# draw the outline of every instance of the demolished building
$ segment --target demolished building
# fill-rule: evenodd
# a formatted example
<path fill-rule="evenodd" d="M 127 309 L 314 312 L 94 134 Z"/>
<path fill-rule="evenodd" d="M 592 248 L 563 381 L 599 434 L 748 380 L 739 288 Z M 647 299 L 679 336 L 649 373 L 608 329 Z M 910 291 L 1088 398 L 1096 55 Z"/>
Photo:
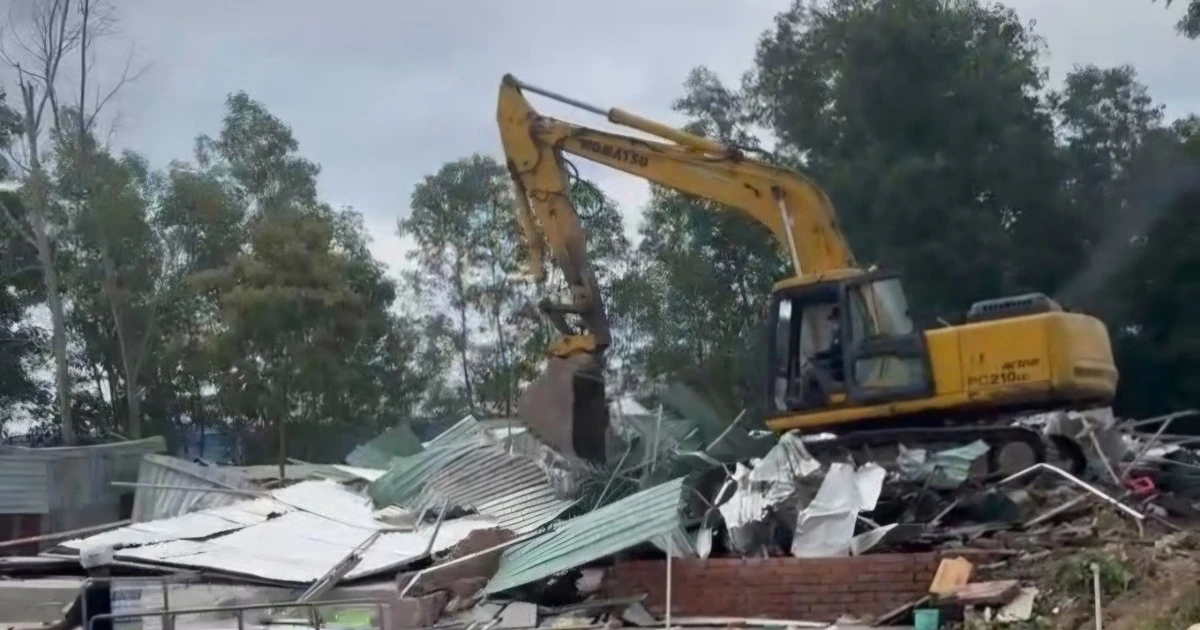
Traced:
<path fill-rule="evenodd" d="M 64 562 L 89 545 L 112 545 L 116 564 L 142 581 L 137 596 L 151 609 L 185 601 L 210 606 L 236 598 L 264 603 L 370 600 L 381 605 L 369 622 L 380 627 L 589 625 L 599 618 L 626 625 L 696 624 L 715 618 L 771 618 L 783 625 L 824 624 L 853 617 L 859 623 L 888 623 L 935 603 L 1005 607 L 1027 594 L 1017 585 L 974 581 L 961 563 L 989 566 L 1021 557 L 994 545 L 1010 531 L 1035 532 L 1085 509 L 1110 511 L 1140 532 L 1174 528 L 1173 520 L 1189 516 L 1199 484 L 1187 485 L 1191 454 L 1159 423 L 1154 434 L 1139 433 L 1109 417 L 1081 414 L 1022 419 L 1056 436 L 1067 435 L 1088 457 L 1081 477 L 1047 463 L 1007 478 L 980 478 L 975 464 L 988 450 L 981 442 L 934 453 L 905 449 L 889 462 L 817 460 L 797 433 L 775 438 L 714 417 L 693 392 L 676 387 L 653 412 L 626 400 L 614 411 L 617 451 L 611 465 L 601 467 L 561 458 L 522 431 L 501 432 L 467 417 L 424 445 L 400 428 L 356 449 L 343 465 L 296 464 L 283 480 L 252 468 L 214 466 L 150 453 L 141 460 L 131 524 L 54 543 L 37 560 Z M 1050 484 L 1035 478 L 1049 469 Z"/>

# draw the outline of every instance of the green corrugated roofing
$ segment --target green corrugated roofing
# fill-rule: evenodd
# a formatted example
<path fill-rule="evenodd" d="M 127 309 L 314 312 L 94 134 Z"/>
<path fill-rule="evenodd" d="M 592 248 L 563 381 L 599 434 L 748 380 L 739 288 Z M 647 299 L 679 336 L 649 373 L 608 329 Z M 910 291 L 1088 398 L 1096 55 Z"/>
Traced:
<path fill-rule="evenodd" d="M 407 423 L 402 423 L 386 431 L 365 443 L 358 446 L 345 458 L 347 464 L 358 467 L 383 469 L 388 467 L 393 458 L 412 456 L 422 451 L 421 441 L 413 432 Z"/>
<path fill-rule="evenodd" d="M 375 504 L 381 506 L 398 505 L 416 512 L 439 508 L 444 502 L 449 506 L 472 510 L 496 520 L 498 525 L 520 533 L 532 531 L 555 519 L 573 504 L 557 497 L 546 473 L 530 457 L 506 452 L 483 434 L 483 426 L 469 417 L 429 442 L 424 451 L 413 456 L 394 459 L 388 471 L 370 486 L 369 493 Z"/>
<path fill-rule="evenodd" d="M 435 445 L 448 443 L 486 435 L 486 428 L 472 416 L 468 415 L 451 427 L 427 443 L 426 447 L 431 447 Z"/>
<path fill-rule="evenodd" d="M 389 469 L 382 477 L 371 483 L 368 490 L 370 496 L 377 506 L 399 505 L 404 506 L 418 501 L 428 481 L 434 474 L 452 464 L 467 453 L 485 444 L 478 438 L 469 438 L 459 441 L 434 444 L 440 437 L 429 443 L 426 450 L 410 457 L 396 458 Z"/>
<path fill-rule="evenodd" d="M 508 549 L 502 555 L 498 571 L 485 588 L 489 594 L 508 590 L 605 557 L 664 535 L 672 536 L 681 529 L 684 478 L 678 478 L 559 524 L 555 530 Z"/>

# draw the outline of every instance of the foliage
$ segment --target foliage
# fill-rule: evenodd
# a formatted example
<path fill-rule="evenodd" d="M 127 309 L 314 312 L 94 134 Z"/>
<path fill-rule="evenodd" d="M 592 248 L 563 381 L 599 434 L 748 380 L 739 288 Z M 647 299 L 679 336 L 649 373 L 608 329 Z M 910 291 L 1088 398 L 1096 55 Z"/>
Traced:
<path fill-rule="evenodd" d="M 215 324 L 204 346 L 220 408 L 252 429 L 275 427 L 279 433 L 276 445 L 282 458 L 287 452 L 315 459 L 337 458 L 339 445 L 318 436 L 332 430 L 370 435 L 410 415 L 423 388 L 423 379 L 414 369 L 420 353 L 406 320 L 389 311 L 397 296 L 396 284 L 385 277 L 383 266 L 370 256 L 361 217 L 349 210 L 335 210 L 317 200 L 315 179 L 319 168 L 296 153 L 297 145 L 289 128 L 243 92 L 230 96 L 225 123 L 217 140 L 200 139 L 200 160 L 229 179 L 227 190 L 248 202 L 248 214 L 239 227 L 246 241 L 219 265 L 193 274 L 192 287 L 213 297 L 216 307 Z M 288 426 L 298 433 L 302 450 L 286 447 Z"/>
<path fill-rule="evenodd" d="M 1186 0 L 1185 12 L 1180 18 L 1175 27 L 1179 33 L 1191 39 L 1195 39 L 1200 38 L 1200 0 Z M 1166 0 L 1165 4 L 1169 8 L 1174 2 L 1174 0 Z"/>

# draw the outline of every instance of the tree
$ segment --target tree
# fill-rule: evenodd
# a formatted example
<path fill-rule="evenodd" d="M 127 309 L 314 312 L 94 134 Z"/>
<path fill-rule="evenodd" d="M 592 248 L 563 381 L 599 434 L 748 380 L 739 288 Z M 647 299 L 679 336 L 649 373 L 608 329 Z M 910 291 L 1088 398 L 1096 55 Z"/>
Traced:
<path fill-rule="evenodd" d="M 415 240 L 416 248 L 408 255 L 416 264 L 416 272 L 409 277 L 415 291 L 424 297 L 427 307 L 436 313 L 448 306 L 451 315 L 435 314 L 428 319 L 429 331 L 445 339 L 454 352 L 460 373 L 463 403 L 466 409 L 473 410 L 482 402 L 476 379 L 481 375 L 472 373 L 473 319 L 478 316 L 477 299 L 481 294 L 478 277 L 482 267 L 502 268 L 515 258 L 515 252 L 501 252 L 497 250 L 515 237 L 512 224 L 497 220 L 501 211 L 511 214 L 512 203 L 504 167 L 490 158 L 477 154 L 443 165 L 435 175 L 427 176 L 413 189 L 409 217 L 398 221 L 399 233 Z M 498 284 L 493 291 L 493 303 L 498 310 L 505 296 L 500 293 L 506 286 Z"/>
<path fill-rule="evenodd" d="M 1037 63 L 1042 45 L 1009 8 L 966 0 L 827 0 L 815 3 L 797 2 L 762 39 L 748 84 L 758 118 L 781 139 L 780 151 L 803 159 L 803 165 L 829 191 L 862 264 L 875 264 L 904 273 L 913 313 L 927 324 L 963 313 L 971 302 L 1047 284 L 1068 265 L 1021 266 L 1016 248 L 1058 252 L 1060 231 L 1018 229 L 1022 221 L 1044 226 L 1060 209 L 1059 174 L 1050 119 L 1035 96 L 1043 87 L 1044 73 Z M 1018 231 L 1033 241 L 1012 239 Z"/>
<path fill-rule="evenodd" d="M 1066 78 L 1063 88 L 1051 95 L 1050 104 L 1057 118 L 1059 134 L 1063 139 L 1062 153 L 1066 166 L 1064 187 L 1074 219 L 1073 232 L 1084 252 L 1070 275 L 1062 279 L 1054 295 L 1066 304 L 1112 318 L 1114 302 L 1104 295 L 1104 284 L 1129 261 L 1131 240 L 1145 232 L 1157 210 L 1129 199 L 1131 170 L 1148 137 L 1162 128 L 1163 107 L 1154 103 L 1144 86 L 1138 82 L 1134 68 L 1127 66 L 1103 69 L 1093 66 L 1076 67 Z"/>
<path fill-rule="evenodd" d="M 1200 294 L 1198 243 L 1196 236 L 1200 231 L 1195 210 L 1200 203 L 1200 119 L 1192 116 L 1148 135 L 1131 161 L 1124 197 L 1151 220 L 1140 221 L 1140 232 L 1125 243 L 1132 250 L 1123 257 L 1126 264 L 1108 281 L 1104 296 L 1120 305 L 1112 321 L 1121 374 L 1118 408 L 1122 413 L 1138 417 L 1197 407 L 1200 402 L 1200 372 L 1192 361 L 1200 334 L 1197 298 Z"/>
<path fill-rule="evenodd" d="M 200 274 L 220 267 L 240 252 L 246 241 L 243 227 L 247 213 L 245 202 L 220 168 L 208 168 L 177 162 L 169 166 L 152 221 L 154 232 L 165 242 L 160 247 L 172 257 L 166 275 L 159 280 L 161 288 L 153 344 L 153 359 L 147 367 L 145 396 L 148 418 L 170 418 L 176 426 L 159 423 L 163 428 L 196 430 L 202 440 L 205 427 L 218 427 L 233 415 L 227 414 L 214 394 L 219 366 L 212 362 L 207 343 L 221 332 L 221 314 L 216 292 L 196 290 L 194 279 Z"/>
<path fill-rule="evenodd" d="M 281 467 L 288 452 L 326 459 L 339 456 L 337 444 L 328 439 L 329 430 L 374 432 L 411 413 L 425 381 L 417 366 L 419 359 L 408 322 L 389 312 L 396 298 L 396 285 L 384 277 L 382 265 L 370 256 L 360 217 L 349 210 L 336 210 L 317 200 L 315 178 L 320 168 L 299 155 L 290 128 L 243 92 L 229 97 L 227 114 L 219 138 L 199 140 L 201 162 L 228 175 L 233 193 L 248 201 L 248 217 L 238 228 L 246 233 L 246 244 L 214 268 L 194 274 L 195 288 L 211 294 L 218 308 L 216 325 L 206 344 L 220 403 L 226 414 L 243 419 L 250 427 L 274 428 Z M 214 227 L 221 230 L 231 216 L 222 209 Z M 298 441 L 287 437 L 294 430 Z"/>
<path fill-rule="evenodd" d="M 19 409 L 28 412 L 44 403 L 45 396 L 32 374 L 42 355 L 44 338 L 39 329 L 26 319 L 27 310 L 42 300 L 36 253 L 31 245 L 0 224 L 0 427 L 19 414 Z M 9 197 L 6 202 L 11 207 L 21 209 L 20 200 L 10 193 L 0 193 Z"/>
<path fill-rule="evenodd" d="M 1200 38 L 1200 0 L 1187 0 L 1187 4 L 1184 15 L 1182 15 L 1176 25 L 1176 28 L 1179 33 L 1191 39 L 1195 39 Z M 1165 0 L 1165 7 L 1170 8 L 1175 0 Z"/>
<path fill-rule="evenodd" d="M 24 210 L 20 215 L 7 203 L 0 210 L 11 227 L 36 250 L 51 318 L 51 337 L 55 366 L 56 386 L 62 437 L 70 445 L 77 439 L 71 401 L 73 385 L 68 360 L 64 292 L 56 265 L 59 236 L 79 207 L 67 207 L 51 180 L 58 161 L 63 158 L 57 150 L 64 141 L 82 149 L 90 145 L 90 134 L 101 111 L 116 92 L 130 79 L 128 64 L 120 80 L 106 94 L 98 90 L 90 100 L 88 77 L 94 62 L 93 44 L 112 22 L 112 13 L 98 0 L 39 0 L 27 4 L 26 28 L 9 32 L 0 56 L 16 70 L 22 101 L 21 116 L 23 147 L 20 156 L 10 153 L 22 179 Z M 79 98 L 73 104 L 61 71 L 73 55 L 77 55 L 79 70 L 74 92 Z M 74 182 L 77 190 L 87 188 L 85 179 Z M 64 159 L 83 159 L 82 153 Z M 140 420 L 130 417 L 131 425 Z"/>
<path fill-rule="evenodd" d="M 71 18 L 69 0 L 47 0 L 32 4 L 31 32 L 26 36 L 36 44 L 21 47 L 30 51 L 31 63 L 25 66 L 10 57 L 6 60 L 17 70 L 22 109 L 20 119 L 23 145 L 23 159 L 12 156 L 24 181 L 22 193 L 23 211 L 18 211 L 13 204 L 5 203 L 1 209 L 11 229 L 35 249 L 47 299 L 47 305 L 51 319 L 51 342 L 54 359 L 56 389 L 61 431 L 64 443 L 75 444 L 76 434 L 71 412 L 72 381 L 68 365 L 65 313 L 55 258 L 55 241 L 62 222 L 62 211 L 53 198 L 43 154 L 47 114 L 58 124 L 58 98 L 57 93 L 59 70 L 66 57 L 78 44 L 78 29 Z"/>
<path fill-rule="evenodd" d="M 63 277 L 67 279 L 72 306 L 67 323 L 82 347 L 83 378 L 90 376 L 104 384 L 96 390 L 96 403 L 101 404 L 108 394 L 113 431 L 134 439 L 142 436 L 144 383 L 148 357 L 157 349 L 159 315 L 171 289 L 173 255 L 167 248 L 169 244 L 155 229 L 154 220 L 162 177 L 150 171 L 143 158 L 129 152 L 119 158 L 95 147 L 80 149 L 65 139 L 60 142 L 60 154 L 75 157 L 59 160 L 55 181 L 60 198 L 84 210 L 75 215 L 63 237 Z"/>

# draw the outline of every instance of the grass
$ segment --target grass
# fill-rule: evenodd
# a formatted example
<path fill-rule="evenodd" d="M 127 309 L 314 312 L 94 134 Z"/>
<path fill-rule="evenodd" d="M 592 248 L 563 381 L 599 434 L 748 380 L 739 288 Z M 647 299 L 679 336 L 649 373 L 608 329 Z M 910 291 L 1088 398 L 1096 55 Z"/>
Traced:
<path fill-rule="evenodd" d="M 1056 581 L 1060 589 L 1065 593 L 1081 598 L 1091 599 L 1093 595 L 1093 575 L 1091 567 L 1094 563 L 1099 569 L 1099 579 L 1103 601 L 1129 591 L 1134 584 L 1136 576 L 1124 559 L 1098 551 L 1089 551 L 1078 554 L 1060 567 Z"/>

